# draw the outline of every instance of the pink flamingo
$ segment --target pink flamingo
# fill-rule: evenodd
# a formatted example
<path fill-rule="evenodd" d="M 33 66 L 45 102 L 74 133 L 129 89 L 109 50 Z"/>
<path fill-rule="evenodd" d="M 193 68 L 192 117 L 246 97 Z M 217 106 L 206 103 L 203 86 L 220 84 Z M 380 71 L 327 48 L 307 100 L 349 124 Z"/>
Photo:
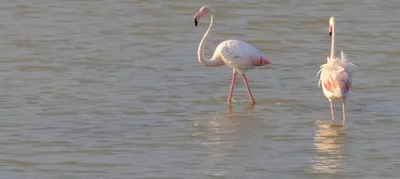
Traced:
<path fill-rule="evenodd" d="M 349 62 L 347 58 L 345 53 L 341 50 L 341 58 L 335 57 L 335 18 L 330 16 L 329 25 L 329 34 L 331 37 L 331 50 L 330 57 L 327 57 L 327 63 L 322 65 L 320 70 L 317 75 L 321 76 L 320 77 L 318 85 L 320 87 L 322 86 L 323 93 L 328 99 L 330 103 L 331 113 L 331 120 L 334 121 L 334 112 L 332 100 L 337 99 L 342 101 L 343 125 L 344 125 L 346 118 L 346 99 L 352 84 L 353 67 L 355 67 L 354 63 Z"/>
<path fill-rule="evenodd" d="M 230 89 L 228 97 L 228 103 L 232 103 L 232 95 L 235 83 L 237 73 L 239 73 L 242 77 L 248 92 L 249 97 L 252 105 L 254 105 L 255 101 L 247 81 L 245 74 L 245 70 L 254 68 L 258 66 L 262 66 L 271 65 L 271 63 L 259 50 L 252 46 L 242 41 L 238 40 L 227 40 L 220 43 L 217 47 L 211 59 L 206 59 L 204 55 L 205 42 L 209 36 L 210 31 L 214 24 L 214 19 L 213 12 L 211 8 L 207 6 L 203 6 L 199 10 L 194 17 L 195 26 L 197 26 L 199 21 L 202 16 L 206 15 L 210 15 L 211 19 L 210 24 L 198 47 L 198 61 L 203 65 L 207 67 L 226 66 L 233 69 L 233 71 Z"/>

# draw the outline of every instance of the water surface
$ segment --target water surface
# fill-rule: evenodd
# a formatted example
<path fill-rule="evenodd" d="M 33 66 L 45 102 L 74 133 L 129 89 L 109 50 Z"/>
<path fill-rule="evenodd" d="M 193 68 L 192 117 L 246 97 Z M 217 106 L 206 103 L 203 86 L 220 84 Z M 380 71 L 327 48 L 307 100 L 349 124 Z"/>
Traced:
<path fill-rule="evenodd" d="M 399 114 L 400 36 L 398 32 L 400 25 L 398 21 L 400 3 L 395 0 L 381 1 L 280 1 L 206 1 L 202 2 L 145 0 L 51 1 L 47 0 L 25 1 L 19 0 L 0 3 L 0 91 L 0 175 L 6 179 L 33 178 L 83 178 L 87 179 L 108 178 L 302 178 L 396 178 L 400 175 Z M 227 68 L 206 68 L 198 64 L 196 54 L 197 46 L 208 25 L 208 18 L 202 19 L 198 28 L 193 25 L 193 16 L 201 6 L 206 4 L 211 5 L 216 13 L 216 25 L 206 46 L 207 56 L 211 56 L 218 43 L 227 39 L 241 39 L 257 47 L 276 65 L 277 69 L 248 71 L 247 75 L 257 103 L 253 108 L 248 105 L 247 93 L 242 81 L 238 79 L 232 107 L 226 101 L 232 71 Z M 329 102 L 317 87 L 316 74 L 329 53 L 328 18 L 333 15 L 337 18 L 337 50 L 345 50 L 349 59 L 359 67 L 354 78 L 354 87 L 348 101 L 348 117 L 345 127 L 330 126 Z M 336 122 L 341 123 L 340 103 L 336 103 Z"/>

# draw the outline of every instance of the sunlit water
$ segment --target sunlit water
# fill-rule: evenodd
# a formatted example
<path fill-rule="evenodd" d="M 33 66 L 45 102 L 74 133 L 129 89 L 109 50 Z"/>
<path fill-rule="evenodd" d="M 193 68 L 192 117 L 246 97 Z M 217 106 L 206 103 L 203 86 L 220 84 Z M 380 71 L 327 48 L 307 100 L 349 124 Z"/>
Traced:
<path fill-rule="evenodd" d="M 396 178 L 400 177 L 399 112 L 400 40 L 399 1 L 334 1 L 330 0 L 306 1 L 221 1 L 141 0 L 55 1 L 45 0 L 27 1 L 20 0 L 0 2 L 0 91 L 0 166 L 0 177 L 9 179 L 80 178 L 90 179 L 107 178 L 297 178 Z M 257 47 L 276 65 L 277 69 L 248 71 L 247 76 L 257 103 L 253 108 L 249 106 L 247 93 L 242 82 L 238 77 L 233 106 L 227 105 L 226 100 L 232 71 L 226 67 L 214 68 L 202 67 L 197 61 L 196 52 L 198 44 L 208 25 L 208 18 L 202 19 L 198 28 L 193 25 L 193 16 L 201 6 L 206 4 L 212 6 L 216 14 L 216 26 L 206 46 L 206 56 L 210 56 L 218 43 L 227 39 L 241 39 Z M 336 16 L 337 30 L 337 50 L 344 49 L 350 60 L 358 66 L 353 89 L 348 101 L 348 116 L 345 127 L 330 124 L 329 103 L 317 86 L 316 74 L 329 52 L 328 20 L 331 15 Z M 340 103 L 336 103 L 336 123 L 341 124 Z"/>

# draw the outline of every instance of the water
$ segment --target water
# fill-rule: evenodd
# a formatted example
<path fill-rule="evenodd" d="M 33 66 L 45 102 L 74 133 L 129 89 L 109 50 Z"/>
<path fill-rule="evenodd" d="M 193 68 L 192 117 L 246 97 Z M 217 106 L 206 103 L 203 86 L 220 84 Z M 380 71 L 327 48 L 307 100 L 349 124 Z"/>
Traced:
<path fill-rule="evenodd" d="M 331 1 L 327 0 L 309 1 L 209 1 L 205 2 L 140 0 L 56 1 L 44 0 L 26 1 L 4 1 L 0 5 L 0 91 L 0 175 L 6 179 L 83 178 L 87 179 L 108 178 L 306 178 L 396 178 L 400 175 L 399 114 L 400 36 L 398 32 L 400 25 L 398 21 L 400 4 L 397 0 L 379 1 Z M 254 107 L 250 107 L 243 83 L 238 79 L 232 107 L 226 104 L 231 72 L 229 68 L 206 68 L 198 64 L 196 54 L 197 46 L 208 25 L 208 18 L 202 19 L 198 28 L 193 25 L 193 16 L 201 6 L 206 4 L 211 5 L 216 13 L 216 26 L 206 46 L 208 58 L 218 43 L 227 39 L 241 39 L 257 47 L 276 65 L 277 69 L 248 71 L 247 75 L 257 103 Z M 359 67 L 354 78 L 354 87 L 348 101 L 348 117 L 345 127 L 330 124 L 329 103 L 317 86 L 316 74 L 329 52 L 328 20 L 331 15 L 336 16 L 337 30 L 337 50 L 344 49 L 350 60 Z M 336 103 L 336 122 L 341 123 L 340 103 Z"/>

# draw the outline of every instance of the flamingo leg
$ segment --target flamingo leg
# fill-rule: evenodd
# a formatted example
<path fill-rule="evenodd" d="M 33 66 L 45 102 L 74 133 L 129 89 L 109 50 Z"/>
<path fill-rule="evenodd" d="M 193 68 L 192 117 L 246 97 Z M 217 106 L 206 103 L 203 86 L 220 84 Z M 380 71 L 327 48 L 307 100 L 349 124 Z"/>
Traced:
<path fill-rule="evenodd" d="M 253 106 L 255 103 L 255 101 L 249 86 L 248 83 L 248 82 L 246 78 L 245 74 L 241 74 L 246 87 L 248 92 L 248 94 L 252 104 Z"/>
<path fill-rule="evenodd" d="M 343 116 L 343 120 L 342 124 L 344 125 L 345 124 L 346 116 L 346 102 L 344 98 L 342 101 L 342 106 Z"/>
<path fill-rule="evenodd" d="M 334 119 L 334 109 L 333 105 L 332 100 L 329 100 L 330 104 L 331 114 L 331 121 L 335 120 Z"/>
<path fill-rule="evenodd" d="M 233 68 L 233 71 L 231 83 L 230 89 L 228 97 L 228 103 L 231 103 L 232 101 L 232 96 L 235 84 L 235 81 L 237 73 Z"/>

